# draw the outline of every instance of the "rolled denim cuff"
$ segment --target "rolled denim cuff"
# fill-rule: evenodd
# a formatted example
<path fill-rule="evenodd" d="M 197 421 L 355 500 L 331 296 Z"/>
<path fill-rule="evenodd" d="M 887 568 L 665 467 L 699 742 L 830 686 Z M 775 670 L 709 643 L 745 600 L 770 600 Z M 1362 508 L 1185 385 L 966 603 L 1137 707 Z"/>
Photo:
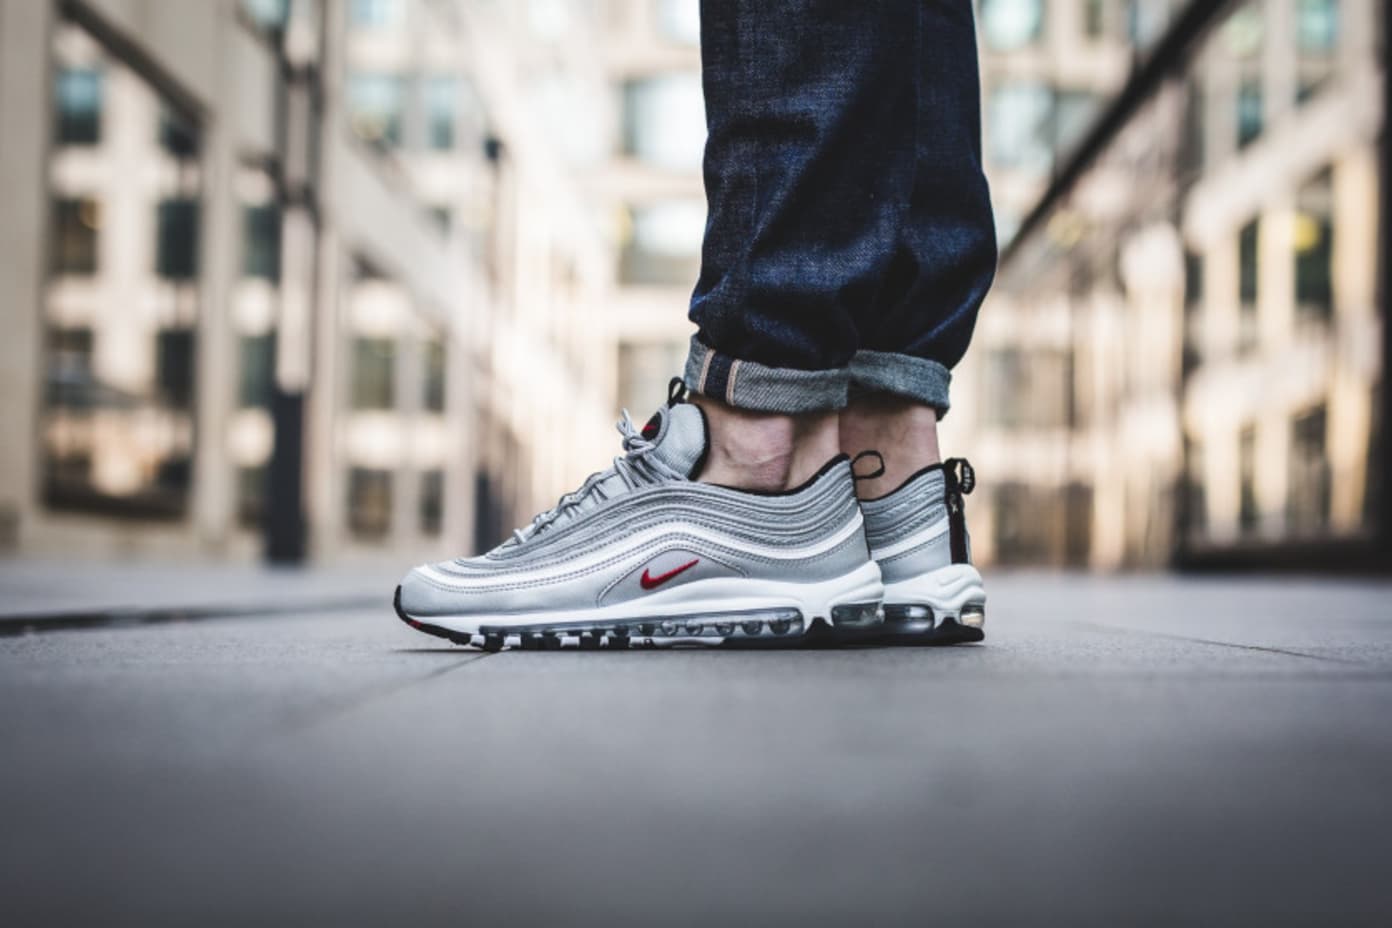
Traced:
<path fill-rule="evenodd" d="M 949 407 L 949 389 L 951 377 L 949 369 L 938 362 L 897 353 L 861 350 L 854 355 L 849 366 L 852 393 L 867 392 L 885 392 L 908 398 L 934 407 L 942 419 Z"/>
<path fill-rule="evenodd" d="M 813 370 L 770 367 L 746 360 L 733 358 L 709 347 L 693 335 L 682 380 L 690 390 L 722 401 L 737 408 L 787 414 L 841 409 L 846 405 L 849 377 L 847 369 Z"/>

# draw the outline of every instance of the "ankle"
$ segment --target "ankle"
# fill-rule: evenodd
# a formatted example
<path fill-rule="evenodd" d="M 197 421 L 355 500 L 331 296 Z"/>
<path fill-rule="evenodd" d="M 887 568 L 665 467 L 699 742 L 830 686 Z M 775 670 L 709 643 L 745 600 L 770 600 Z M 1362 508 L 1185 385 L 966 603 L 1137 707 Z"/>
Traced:
<path fill-rule="evenodd" d="M 916 472 L 941 461 L 937 432 L 937 413 L 935 409 L 919 402 L 889 394 L 870 394 L 853 398 L 841 414 L 838 423 L 840 450 L 853 457 L 864 451 L 877 451 L 884 461 L 884 473 L 857 481 L 857 495 L 863 499 L 872 499 L 885 495 L 897 488 Z"/>
<path fill-rule="evenodd" d="M 835 412 L 790 415 L 760 412 L 737 408 L 703 395 L 692 395 L 691 400 L 705 412 L 709 427 L 710 443 L 706 462 L 697 478 L 701 481 L 744 489 L 777 492 L 797 486 L 812 476 L 831 458 L 838 454 L 838 418 Z"/>

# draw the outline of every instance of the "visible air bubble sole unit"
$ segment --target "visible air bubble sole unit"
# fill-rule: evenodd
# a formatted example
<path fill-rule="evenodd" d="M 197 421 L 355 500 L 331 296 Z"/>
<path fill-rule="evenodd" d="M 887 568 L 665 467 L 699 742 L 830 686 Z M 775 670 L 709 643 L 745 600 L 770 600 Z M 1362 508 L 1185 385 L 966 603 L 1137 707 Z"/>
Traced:
<path fill-rule="evenodd" d="M 837 626 L 831 630 L 831 645 L 852 645 L 915 646 L 921 647 L 942 646 L 980 642 L 984 640 L 984 603 L 972 603 L 964 606 L 956 616 L 945 614 L 936 617 L 932 606 L 924 604 L 883 605 L 883 624 L 860 629 Z"/>
<path fill-rule="evenodd" d="M 506 647 L 519 647 L 524 650 L 558 650 L 569 645 L 588 650 L 685 645 L 724 645 L 734 647 L 795 646 L 804 645 L 825 623 L 815 618 L 809 623 L 797 608 L 778 608 L 618 620 L 599 623 L 562 621 L 506 626 L 481 625 L 477 633 L 457 632 L 407 615 L 401 607 L 401 589 L 397 588 L 393 604 L 399 618 L 416 630 L 460 644 L 488 651 L 499 651 Z M 881 618 L 877 601 L 835 605 L 830 611 L 832 628 L 849 632 L 878 628 Z"/>
<path fill-rule="evenodd" d="M 946 614 L 935 616 L 933 607 L 923 604 L 884 605 L 884 622 L 879 637 L 885 644 L 930 646 L 980 642 L 984 639 L 985 603 L 966 603 L 956 616 Z"/>
<path fill-rule="evenodd" d="M 986 594 L 979 572 L 970 564 L 956 563 L 935 570 L 885 583 L 883 606 L 884 622 L 876 638 L 881 644 L 907 646 L 927 646 L 972 643 L 984 640 Z"/>

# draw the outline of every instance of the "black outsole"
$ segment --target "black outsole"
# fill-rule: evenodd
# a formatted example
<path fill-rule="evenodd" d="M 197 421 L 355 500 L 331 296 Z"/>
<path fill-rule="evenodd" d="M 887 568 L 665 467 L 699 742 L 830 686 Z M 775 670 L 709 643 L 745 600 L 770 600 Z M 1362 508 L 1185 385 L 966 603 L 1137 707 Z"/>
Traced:
<path fill-rule="evenodd" d="M 879 635 L 879 643 L 890 646 L 905 647 L 941 647 L 982 642 L 985 637 L 983 629 L 960 624 L 951 618 L 945 618 L 929 630 L 913 632 L 899 632 L 890 627 L 883 629 Z"/>
<path fill-rule="evenodd" d="M 862 646 L 934 647 L 980 642 L 985 638 L 980 628 L 966 626 L 947 618 L 927 629 L 897 630 L 893 621 L 860 628 L 834 627 L 821 618 L 813 618 L 799 634 L 788 631 L 774 634 L 701 639 L 676 637 L 680 642 L 736 650 L 775 650 L 832 648 Z M 472 646 L 491 652 L 503 650 L 509 638 L 516 638 L 521 650 L 560 650 L 564 645 L 563 636 L 575 638 L 579 651 L 626 650 L 636 643 L 650 645 L 655 643 L 654 637 L 634 628 L 612 627 L 601 629 L 563 623 L 513 628 L 483 628 L 476 635 L 458 632 L 411 617 L 401 607 L 401 589 L 399 585 L 394 593 L 393 608 L 400 620 L 415 630 L 463 646 Z M 731 621 L 723 624 L 739 624 L 732 614 Z M 640 624 L 658 626 L 660 622 Z"/>
<path fill-rule="evenodd" d="M 647 646 L 715 646 L 736 649 L 796 648 L 836 646 L 836 635 L 829 624 L 819 617 L 809 621 L 795 608 L 749 610 L 680 618 L 637 619 L 603 623 L 558 621 L 532 625 L 506 626 L 483 626 L 474 634 L 451 630 L 414 617 L 403 611 L 400 585 L 394 593 L 393 607 L 398 617 L 413 629 L 460 645 L 478 647 L 486 651 L 501 651 L 513 639 L 521 650 L 560 650 L 568 639 L 573 639 L 580 650 L 627 649 L 635 644 Z M 868 602 L 837 606 L 838 620 L 849 626 L 878 623 L 878 603 Z"/>
<path fill-rule="evenodd" d="M 448 640 L 459 645 L 473 645 L 473 637 L 414 619 L 405 613 L 401 605 L 401 588 L 398 584 L 394 594 L 393 607 L 399 619 L 414 629 L 423 633 Z"/>

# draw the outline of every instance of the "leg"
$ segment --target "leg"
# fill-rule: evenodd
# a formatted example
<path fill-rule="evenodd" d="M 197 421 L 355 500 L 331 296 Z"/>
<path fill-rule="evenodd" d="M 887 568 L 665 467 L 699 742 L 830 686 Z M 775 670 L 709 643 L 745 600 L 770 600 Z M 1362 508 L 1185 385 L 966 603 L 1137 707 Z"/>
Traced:
<path fill-rule="evenodd" d="M 914 130 L 915 174 L 893 248 L 893 260 L 876 299 L 860 306 L 856 319 L 862 342 L 850 365 L 852 401 L 841 422 L 842 449 L 851 454 L 874 448 L 885 456 L 885 474 L 860 486 L 864 497 L 884 495 L 923 467 L 939 461 L 935 422 L 947 411 L 950 370 L 962 358 L 970 339 L 978 310 L 994 275 L 996 248 L 988 192 L 981 166 L 979 85 L 970 0 L 942 0 L 916 5 Z"/>
<path fill-rule="evenodd" d="M 712 418 L 712 459 L 703 479 L 770 490 L 798 483 L 825 461 L 805 448 L 835 451 L 837 420 L 825 413 L 845 406 L 851 361 L 858 343 L 856 312 L 876 302 L 891 266 L 915 180 L 915 28 L 919 3 L 911 0 L 846 3 L 841 0 L 703 0 L 702 48 L 708 127 L 705 173 L 709 212 L 700 278 L 691 301 L 690 318 L 698 325 L 683 378 Z"/>
<path fill-rule="evenodd" d="M 839 417 L 839 447 L 852 456 L 868 450 L 877 451 L 883 460 L 883 468 L 874 476 L 863 477 L 857 481 L 857 493 L 862 499 L 873 499 L 886 495 L 903 484 L 912 474 L 941 460 L 936 426 L 938 414 L 932 406 L 918 400 L 885 392 L 867 393 L 856 392 Z"/>
<path fill-rule="evenodd" d="M 914 180 L 897 233 L 890 269 L 876 298 L 856 315 L 861 347 L 851 361 L 851 402 L 841 416 L 840 435 L 843 452 L 879 451 L 884 461 L 883 473 L 857 483 L 869 544 L 885 583 L 883 640 L 909 644 L 949 644 L 982 640 L 986 598 L 981 576 L 971 563 L 963 500 L 976 481 L 965 461 L 940 462 L 936 422 L 948 409 L 949 372 L 967 349 L 979 306 L 993 278 L 996 250 L 987 188 L 980 164 L 979 92 L 970 0 L 938 0 L 916 5 Z"/>

